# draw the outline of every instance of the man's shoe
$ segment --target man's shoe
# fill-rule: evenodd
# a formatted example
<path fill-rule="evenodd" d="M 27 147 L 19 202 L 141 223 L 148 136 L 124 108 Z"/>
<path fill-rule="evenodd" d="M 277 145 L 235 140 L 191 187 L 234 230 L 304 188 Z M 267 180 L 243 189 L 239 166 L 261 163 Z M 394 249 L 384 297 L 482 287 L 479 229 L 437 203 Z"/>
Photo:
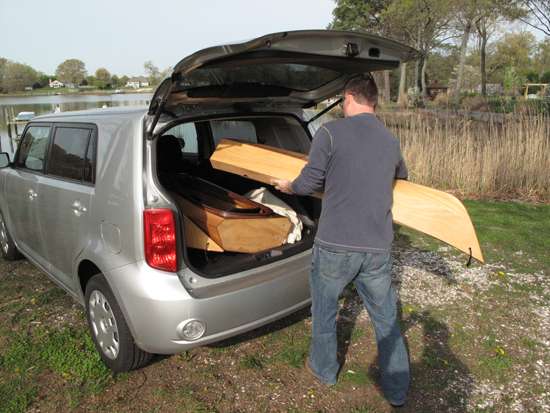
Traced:
<path fill-rule="evenodd" d="M 401 408 L 405 406 L 405 402 L 399 403 L 400 404 L 389 402 L 392 407 L 395 408 Z"/>

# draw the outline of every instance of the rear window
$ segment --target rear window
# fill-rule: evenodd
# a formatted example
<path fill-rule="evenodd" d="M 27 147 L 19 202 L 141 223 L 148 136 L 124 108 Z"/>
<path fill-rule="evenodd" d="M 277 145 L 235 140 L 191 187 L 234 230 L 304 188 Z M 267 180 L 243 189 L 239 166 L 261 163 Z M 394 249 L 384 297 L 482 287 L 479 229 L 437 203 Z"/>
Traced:
<path fill-rule="evenodd" d="M 250 143 L 257 143 L 258 141 L 255 125 L 251 121 L 233 120 L 216 120 L 210 122 L 214 143 L 216 147 L 221 139 L 227 138 L 236 139 Z"/>
<path fill-rule="evenodd" d="M 181 89 L 188 89 L 212 86 L 228 86 L 252 84 L 266 86 L 283 88 L 298 91 L 306 91 L 315 89 L 338 78 L 342 74 L 337 71 L 310 65 L 277 63 L 271 64 L 265 64 L 261 64 L 214 68 L 203 68 L 195 70 L 178 84 Z"/>

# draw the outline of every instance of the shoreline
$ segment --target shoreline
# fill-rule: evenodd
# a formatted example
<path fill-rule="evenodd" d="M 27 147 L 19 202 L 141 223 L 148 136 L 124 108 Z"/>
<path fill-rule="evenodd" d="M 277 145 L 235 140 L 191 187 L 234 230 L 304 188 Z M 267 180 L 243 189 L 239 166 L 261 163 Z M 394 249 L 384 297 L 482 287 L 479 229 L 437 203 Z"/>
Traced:
<path fill-rule="evenodd" d="M 136 94 L 153 93 L 155 89 L 151 88 L 146 89 L 126 90 L 116 93 L 114 91 L 96 90 L 91 90 L 81 91 L 77 90 L 74 92 L 53 92 L 49 91 L 41 93 L 23 93 L 25 92 L 17 93 L 10 93 L 6 94 L 0 93 L 0 98 L 7 97 L 28 97 L 51 96 L 73 96 L 96 95 L 100 96 L 105 95 L 105 96 L 112 95 L 127 95 Z"/>

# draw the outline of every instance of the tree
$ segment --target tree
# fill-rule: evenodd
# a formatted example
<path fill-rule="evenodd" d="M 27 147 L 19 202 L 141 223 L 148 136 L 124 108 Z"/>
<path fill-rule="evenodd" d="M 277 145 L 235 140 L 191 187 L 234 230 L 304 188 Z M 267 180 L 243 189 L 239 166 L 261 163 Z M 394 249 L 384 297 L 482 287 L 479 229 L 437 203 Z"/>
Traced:
<path fill-rule="evenodd" d="M 538 72 L 540 76 L 541 75 L 550 69 L 550 38 L 538 44 L 536 50 L 533 60 L 533 64 L 534 70 Z"/>
<path fill-rule="evenodd" d="M 486 96 L 487 72 L 487 46 L 490 38 L 496 31 L 499 24 L 505 21 L 513 21 L 523 15 L 523 11 L 515 3 L 508 0 L 478 0 L 477 5 L 478 14 L 475 20 L 475 25 L 479 41 L 480 66 L 481 78 L 481 94 Z"/>
<path fill-rule="evenodd" d="M 550 36 L 550 0 L 519 0 L 519 6 L 522 6 L 526 13 L 519 19 L 533 28 L 542 32 L 547 36 Z"/>
<path fill-rule="evenodd" d="M 126 86 L 127 82 L 129 81 L 129 77 L 126 75 L 124 75 L 120 77 L 120 84 L 122 87 Z"/>
<path fill-rule="evenodd" d="M 359 0 L 336 0 L 336 6 L 333 11 L 333 19 L 327 28 L 338 30 L 365 31 L 389 37 L 399 38 L 390 30 L 391 26 L 383 24 L 382 17 L 383 13 L 392 0 L 373 0 L 369 1 Z M 390 97 L 390 72 L 386 69 L 382 74 L 384 86 L 381 94 L 383 101 L 389 101 Z"/>
<path fill-rule="evenodd" d="M 9 61 L 5 58 L 0 57 L 0 92 L 3 91 L 2 86 L 2 81 L 5 68 L 5 67 L 7 63 Z"/>
<path fill-rule="evenodd" d="M 509 66 L 505 70 L 503 82 L 504 88 L 508 93 L 513 95 L 517 94 L 518 89 L 523 82 L 523 78 L 518 74 L 514 66 Z"/>
<path fill-rule="evenodd" d="M 148 77 L 149 83 L 151 86 L 159 83 L 161 79 L 161 76 L 159 68 L 154 65 L 152 61 L 146 61 L 144 64 L 144 68 L 146 73 Z"/>
<path fill-rule="evenodd" d="M 466 58 L 466 54 L 470 35 L 475 23 L 475 21 L 479 14 L 478 0 L 462 0 L 457 2 L 458 8 L 456 16 L 457 16 L 457 21 L 459 28 L 462 32 L 462 38 L 460 48 L 460 54 L 457 72 L 456 84 L 454 90 L 453 99 L 455 103 L 459 102 L 461 92 L 463 84 L 464 69 Z"/>
<path fill-rule="evenodd" d="M 458 66 L 460 55 L 459 47 L 450 44 L 449 46 L 441 47 L 431 53 L 428 59 L 427 77 L 431 80 L 444 85 L 449 84 L 454 77 Z"/>
<path fill-rule="evenodd" d="M 53 76 L 45 74 L 46 73 L 39 73 L 38 83 L 40 88 L 46 87 L 49 86 L 49 82 L 53 77 Z"/>
<path fill-rule="evenodd" d="M 521 32 L 517 33 L 506 33 L 502 39 L 495 45 L 495 51 L 493 59 L 494 64 L 500 68 L 505 68 L 514 67 L 518 75 L 525 76 L 532 66 L 532 56 L 535 48 L 536 42 L 534 35 L 530 32 Z"/>
<path fill-rule="evenodd" d="M 111 79 L 111 75 L 109 71 L 107 69 L 103 68 L 98 68 L 95 73 L 95 77 L 99 80 L 105 82 L 106 84 L 110 83 Z"/>
<path fill-rule="evenodd" d="M 379 31 L 381 27 L 381 12 L 387 7 L 390 2 L 389 0 L 375 0 L 371 1 L 357 0 L 336 0 L 336 6 L 332 13 L 333 19 L 327 28 L 335 30 L 346 30 Z"/>
<path fill-rule="evenodd" d="M 86 73 L 85 64 L 81 60 L 75 59 L 68 59 L 59 65 L 56 70 L 56 76 L 61 82 L 66 83 L 78 85 L 86 77 Z"/>
<path fill-rule="evenodd" d="M 427 61 L 431 51 L 441 46 L 449 37 L 449 26 L 454 14 L 454 3 L 450 0 L 393 0 L 383 13 L 382 17 L 385 26 L 399 28 L 403 38 L 419 51 L 415 74 L 416 80 L 416 85 L 425 98 L 427 93 L 426 80 Z"/>
<path fill-rule="evenodd" d="M 27 65 L 9 61 L 9 60 L 4 64 L 1 82 L 1 87 L 3 91 L 10 92 L 23 90 L 27 87 L 31 87 L 39 80 L 39 73 L 31 67 Z"/>
<path fill-rule="evenodd" d="M 111 78 L 111 87 L 116 88 L 118 88 L 120 85 L 120 80 L 118 76 L 117 75 L 113 75 Z"/>

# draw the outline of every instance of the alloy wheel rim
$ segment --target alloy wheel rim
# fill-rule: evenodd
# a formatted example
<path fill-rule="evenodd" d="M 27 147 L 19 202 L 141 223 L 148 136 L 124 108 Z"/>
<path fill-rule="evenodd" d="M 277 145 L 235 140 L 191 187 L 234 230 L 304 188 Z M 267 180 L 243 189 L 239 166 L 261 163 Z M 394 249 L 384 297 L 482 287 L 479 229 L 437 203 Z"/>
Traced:
<path fill-rule="evenodd" d="M 9 245 L 8 246 L 7 230 L 2 216 L 0 214 L 0 246 L 6 255 L 8 253 Z"/>
<path fill-rule="evenodd" d="M 115 317 L 110 304 L 104 295 L 99 290 L 94 290 L 91 294 L 89 300 L 89 314 L 93 333 L 100 348 L 105 356 L 112 360 L 116 359 L 118 355 L 120 347 L 119 334 Z"/>

